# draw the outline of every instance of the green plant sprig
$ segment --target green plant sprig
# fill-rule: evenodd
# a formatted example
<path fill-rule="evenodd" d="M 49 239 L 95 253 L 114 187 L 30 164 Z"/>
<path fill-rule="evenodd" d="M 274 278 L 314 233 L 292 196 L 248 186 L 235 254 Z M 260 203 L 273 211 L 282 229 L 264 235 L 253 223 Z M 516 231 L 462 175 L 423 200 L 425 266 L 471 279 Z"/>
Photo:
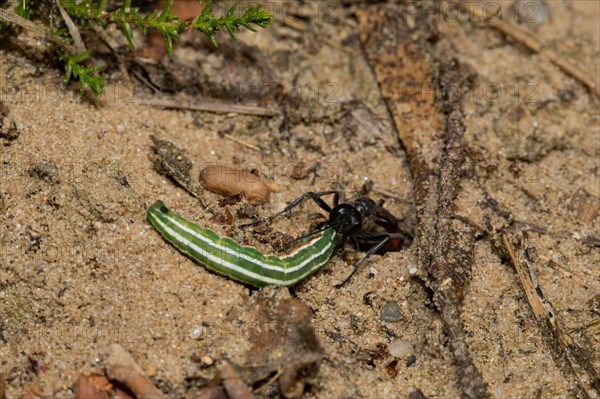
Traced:
<path fill-rule="evenodd" d="M 86 88 L 90 88 L 90 89 L 94 95 L 98 95 L 102 94 L 105 86 L 104 78 L 97 73 L 105 68 L 103 66 L 85 67 L 81 64 L 90 56 L 91 52 L 89 50 L 76 56 L 65 56 L 65 71 L 64 82 L 66 86 L 72 78 L 79 79 L 80 95 L 83 97 Z"/>
<path fill-rule="evenodd" d="M 240 17 L 236 16 L 236 10 L 239 3 L 234 3 L 224 15 L 218 18 L 211 12 L 212 0 L 205 1 L 199 0 L 205 6 L 197 17 L 188 22 L 180 21 L 179 17 L 173 12 L 173 0 L 166 0 L 163 8 L 160 12 L 156 10 L 147 15 L 142 15 L 137 7 L 131 7 L 131 0 L 125 0 L 123 6 L 113 11 L 107 11 L 108 0 L 102 0 L 96 3 L 89 0 L 58 0 L 60 4 L 79 26 L 89 28 L 95 25 L 105 29 L 111 24 L 115 24 L 124 34 L 131 49 L 136 47 L 133 32 L 133 28 L 140 28 L 145 35 L 149 29 L 158 31 L 163 37 L 169 56 L 172 55 L 173 44 L 184 31 L 197 30 L 205 34 L 212 44 L 217 48 L 216 32 L 222 28 L 227 31 L 232 39 L 236 41 L 236 33 L 243 27 L 253 32 L 257 31 L 255 27 L 265 28 L 274 21 L 271 13 L 260 6 L 250 6 Z M 64 56 L 65 64 L 65 75 L 64 80 L 66 85 L 71 79 L 79 79 L 80 93 L 84 93 L 86 88 L 90 88 L 95 95 L 103 94 L 105 81 L 98 73 L 104 67 L 84 67 L 91 54 L 88 50 L 81 54 L 69 54 L 68 50 Z M 31 18 L 30 0 L 18 0 L 18 4 L 15 10 L 17 14 L 26 19 Z M 58 31 L 53 30 L 54 34 L 58 36 Z M 66 39 L 61 35 L 62 40 Z"/>
<path fill-rule="evenodd" d="M 74 0 L 61 0 L 60 3 L 69 14 L 84 21 L 97 23 L 104 27 L 111 23 L 115 23 L 124 33 L 131 48 L 135 48 L 135 44 L 132 31 L 134 26 L 142 29 L 145 35 L 148 29 L 153 29 L 159 31 L 166 43 L 168 52 L 172 55 L 172 42 L 178 38 L 180 33 L 193 29 L 204 33 L 215 47 L 218 46 L 215 35 L 219 29 L 225 29 L 230 35 L 232 39 L 236 40 L 235 34 L 242 26 L 253 32 L 257 31 L 252 25 L 265 28 L 272 23 L 273 18 L 270 12 L 258 6 L 249 7 L 240 18 L 235 14 L 238 3 L 233 4 L 224 16 L 218 18 L 211 12 L 212 0 L 205 1 L 203 11 L 190 22 L 182 22 L 174 12 L 172 6 L 174 0 L 167 0 L 160 13 L 156 10 L 145 16 L 140 15 L 139 9 L 130 5 L 132 1 L 126 1 L 122 7 L 110 12 L 106 11 L 106 0 L 97 5 L 85 0 L 76 3 Z"/>
<path fill-rule="evenodd" d="M 253 24 L 262 28 L 265 28 L 272 23 L 273 17 L 267 10 L 263 10 L 260 6 L 249 7 L 241 17 L 237 17 L 235 13 L 238 3 L 232 5 L 225 15 L 217 19 L 211 11 L 212 0 L 206 3 L 202 12 L 191 22 L 190 27 L 204 33 L 215 47 L 218 46 L 215 35 L 218 30 L 222 28 L 226 30 L 234 41 L 236 38 L 235 33 L 240 30 L 240 25 L 251 31 L 256 32 L 252 25 Z"/>
<path fill-rule="evenodd" d="M 28 2 L 28 0 L 18 0 L 17 5 L 16 9 L 15 7 L 15 12 L 20 16 L 26 19 L 28 19 L 31 17 L 31 13 L 30 8 Z"/>

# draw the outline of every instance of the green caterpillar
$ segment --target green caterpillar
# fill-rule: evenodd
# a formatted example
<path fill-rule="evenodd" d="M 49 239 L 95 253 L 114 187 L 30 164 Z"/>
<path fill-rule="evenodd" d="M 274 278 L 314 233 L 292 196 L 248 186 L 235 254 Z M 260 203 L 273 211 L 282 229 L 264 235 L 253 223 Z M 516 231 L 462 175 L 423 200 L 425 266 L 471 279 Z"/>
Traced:
<path fill-rule="evenodd" d="M 148 219 L 155 229 L 170 243 L 183 253 L 212 271 L 243 283 L 256 287 L 271 285 L 291 286 L 301 281 L 324 266 L 332 256 L 336 245 L 336 231 L 331 227 L 300 241 L 298 245 L 282 255 L 266 255 L 253 247 L 240 245 L 228 237 L 222 237 L 207 228 L 202 228 L 195 224 L 188 221 L 165 206 L 163 202 L 159 200 L 147 210 Z"/>

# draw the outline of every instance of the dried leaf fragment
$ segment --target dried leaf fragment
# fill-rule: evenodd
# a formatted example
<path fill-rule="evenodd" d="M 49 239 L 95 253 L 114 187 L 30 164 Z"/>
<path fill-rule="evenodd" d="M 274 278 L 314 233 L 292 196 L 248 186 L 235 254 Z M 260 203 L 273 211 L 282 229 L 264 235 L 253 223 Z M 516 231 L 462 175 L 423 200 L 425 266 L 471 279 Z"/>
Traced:
<path fill-rule="evenodd" d="M 204 202 L 202 198 L 203 190 L 201 186 L 194 182 L 190 176 L 190 171 L 192 167 L 192 162 L 172 143 L 168 141 L 159 139 L 153 135 L 149 136 L 153 142 L 155 153 L 151 158 L 156 172 L 170 177 L 193 196 L 200 201 L 204 207 Z"/>
<path fill-rule="evenodd" d="M 112 390 L 112 385 L 106 377 L 98 374 L 85 375 L 81 374 L 74 386 L 75 396 L 76 399 L 108 399 Z"/>

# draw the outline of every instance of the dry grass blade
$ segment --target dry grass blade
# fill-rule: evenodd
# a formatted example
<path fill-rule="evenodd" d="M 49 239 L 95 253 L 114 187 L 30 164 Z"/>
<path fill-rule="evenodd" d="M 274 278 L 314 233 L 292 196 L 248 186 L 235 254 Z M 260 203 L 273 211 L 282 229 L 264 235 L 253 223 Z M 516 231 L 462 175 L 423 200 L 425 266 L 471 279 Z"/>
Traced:
<path fill-rule="evenodd" d="M 65 49 L 68 54 L 76 54 L 76 47 L 66 43 L 61 40 L 49 30 L 44 27 L 25 19 L 14 13 L 4 9 L 0 9 L 0 19 L 19 26 L 28 31 L 38 36 L 44 37 L 47 40 Z"/>
<path fill-rule="evenodd" d="M 522 260 L 516 253 L 506 234 L 502 234 L 501 237 L 503 246 L 517 274 L 522 287 L 536 319 L 545 330 L 549 330 L 550 335 L 554 337 L 559 346 L 558 348 L 561 355 L 567 360 L 569 368 L 577 380 L 581 393 L 587 397 L 591 397 L 587 392 L 577 377 L 576 371 L 574 366 L 576 365 L 585 370 L 589 377 L 591 386 L 600 394 L 600 376 L 592 364 L 588 354 L 577 344 L 569 333 L 559 324 L 551 304 L 545 297 L 536 277 L 532 266 L 526 257 Z"/>
<path fill-rule="evenodd" d="M 67 26 L 69 33 L 72 38 L 74 42 L 75 49 L 78 55 L 86 51 L 86 47 L 84 43 L 78 28 L 69 15 L 61 5 L 59 1 L 55 1 L 55 2 L 64 21 Z"/>
<path fill-rule="evenodd" d="M 191 110 L 219 113 L 234 113 L 261 116 L 273 116 L 278 114 L 278 111 L 267 108 L 255 106 L 210 102 L 198 103 L 183 102 L 175 100 L 147 99 L 140 99 L 136 101 L 140 104 L 161 108 Z"/>

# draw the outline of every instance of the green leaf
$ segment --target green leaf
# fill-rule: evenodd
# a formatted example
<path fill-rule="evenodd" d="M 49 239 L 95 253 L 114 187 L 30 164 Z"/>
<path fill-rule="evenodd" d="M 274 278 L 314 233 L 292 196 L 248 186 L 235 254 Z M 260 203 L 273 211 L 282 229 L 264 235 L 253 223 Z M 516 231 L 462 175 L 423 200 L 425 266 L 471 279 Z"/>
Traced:
<path fill-rule="evenodd" d="M 166 0 L 165 4 L 158 19 L 158 21 L 166 21 L 170 17 L 171 21 L 173 18 L 173 12 L 171 9 L 173 1 L 174 0 Z"/>
<path fill-rule="evenodd" d="M 20 16 L 26 19 L 30 19 L 31 15 L 30 9 L 29 7 L 28 0 L 18 0 L 18 4 L 15 10 L 16 13 Z"/>
<path fill-rule="evenodd" d="M 212 6 L 212 0 L 200 0 L 204 5 L 203 9 L 191 23 L 181 22 L 173 10 L 173 0 L 166 0 L 160 13 L 156 10 L 144 16 L 139 12 L 138 8 L 131 6 L 132 0 L 123 0 L 122 7 L 107 12 L 108 0 L 93 1 L 89 0 L 54 0 L 59 2 L 77 24 L 82 24 L 87 27 L 98 25 L 105 28 L 112 23 L 119 27 L 125 36 L 130 47 L 135 48 L 133 28 L 141 28 L 145 35 L 148 29 L 153 29 L 161 33 L 168 52 L 172 56 L 173 44 L 181 33 L 189 29 L 194 29 L 203 33 L 215 47 L 219 46 L 215 35 L 220 28 L 226 30 L 232 39 L 236 41 L 236 34 L 242 27 L 256 33 L 256 27 L 265 28 L 273 22 L 273 17 L 269 11 L 262 9 L 260 5 L 248 7 L 241 17 L 235 16 L 240 2 L 238 1 L 232 4 L 224 15 L 217 18 L 211 10 Z M 105 84 L 104 79 L 97 73 L 103 68 L 99 67 L 86 67 L 82 64 L 90 55 L 90 51 L 79 54 L 65 57 L 65 72 L 64 81 L 66 85 L 73 79 L 78 79 L 81 95 L 87 87 L 96 95 L 101 94 Z M 29 0 L 17 0 L 17 12 L 24 17 L 29 18 Z M 60 37 L 64 36 L 64 31 L 55 30 L 55 34 Z"/>
<path fill-rule="evenodd" d="M 256 6 L 250 7 L 245 11 L 244 15 L 238 18 L 235 14 L 239 1 L 231 6 L 225 15 L 217 19 L 211 12 L 212 1 L 203 2 L 205 5 L 203 10 L 190 25 L 190 27 L 199 31 L 203 32 L 215 47 L 217 46 L 216 37 L 216 32 L 221 28 L 225 29 L 233 40 L 237 40 L 235 34 L 242 27 L 254 32 L 256 32 L 252 24 L 263 28 L 272 23 L 273 17 L 267 10 L 263 10 L 260 6 Z"/>
<path fill-rule="evenodd" d="M 123 21 L 120 25 L 131 49 L 135 49 L 135 43 L 131 26 L 132 25 L 128 22 Z"/>
<path fill-rule="evenodd" d="M 82 67 L 80 64 L 88 58 L 90 54 L 89 50 L 85 52 L 74 56 L 64 56 L 66 64 L 65 69 L 64 84 L 67 85 L 72 78 L 79 79 L 80 94 L 83 98 L 86 88 L 90 88 L 94 95 L 98 95 L 102 94 L 105 85 L 104 78 L 97 73 L 105 67 L 100 66 L 90 67 Z"/>

